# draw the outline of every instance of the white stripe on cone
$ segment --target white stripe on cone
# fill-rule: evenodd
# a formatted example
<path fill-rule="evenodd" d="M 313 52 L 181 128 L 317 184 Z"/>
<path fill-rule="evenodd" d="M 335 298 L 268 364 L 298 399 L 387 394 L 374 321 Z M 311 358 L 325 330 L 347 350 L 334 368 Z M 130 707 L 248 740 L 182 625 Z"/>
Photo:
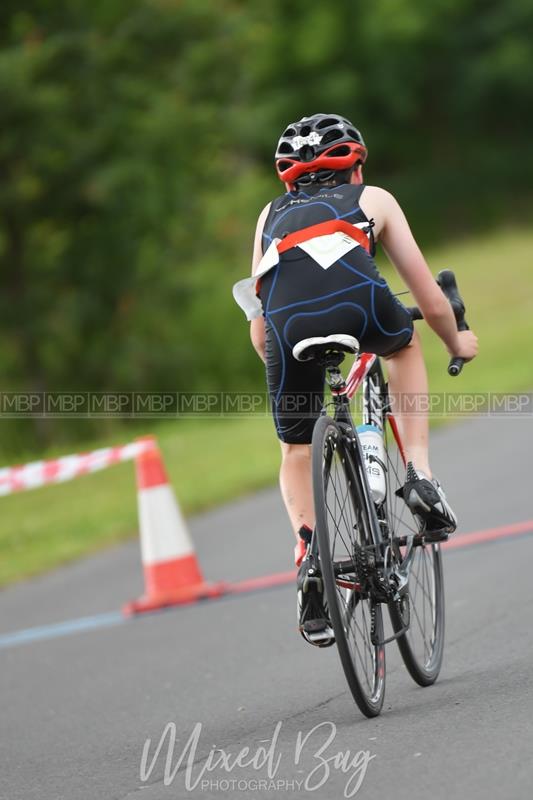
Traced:
<path fill-rule="evenodd" d="M 183 516 L 170 486 L 168 484 L 139 490 L 138 497 L 138 505 L 141 536 L 141 545 L 142 561 L 144 565 L 148 565 L 183 557 L 192 554 L 194 549 Z"/>

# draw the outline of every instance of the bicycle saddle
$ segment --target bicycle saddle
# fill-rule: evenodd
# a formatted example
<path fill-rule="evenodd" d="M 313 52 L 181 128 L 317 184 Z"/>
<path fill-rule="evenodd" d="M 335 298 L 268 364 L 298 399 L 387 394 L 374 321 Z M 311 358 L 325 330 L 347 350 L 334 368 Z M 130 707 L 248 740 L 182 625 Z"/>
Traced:
<path fill-rule="evenodd" d="M 359 353 L 359 341 L 354 337 L 347 334 L 334 334 L 324 337 L 312 337 L 301 340 L 293 347 L 292 353 L 295 359 L 299 361 L 307 361 L 318 358 L 325 358 L 326 354 L 341 353 L 350 353 L 356 355 Z"/>

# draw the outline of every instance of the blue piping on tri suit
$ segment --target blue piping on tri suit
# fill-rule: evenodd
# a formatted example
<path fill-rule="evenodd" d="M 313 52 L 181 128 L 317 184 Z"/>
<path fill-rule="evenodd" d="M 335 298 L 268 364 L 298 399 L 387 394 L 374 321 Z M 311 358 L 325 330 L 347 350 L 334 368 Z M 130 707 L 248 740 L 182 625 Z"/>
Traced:
<path fill-rule="evenodd" d="M 336 209 L 329 204 L 323 201 L 314 201 L 305 207 L 307 209 L 313 206 L 319 205 L 323 205 L 334 213 L 334 219 L 341 220 L 361 210 L 359 206 L 354 208 L 342 215 L 339 215 Z M 300 206 L 294 206 L 283 213 L 274 223 L 270 229 L 271 234 L 278 225 L 285 217 L 289 213 L 296 210 L 299 210 Z M 273 236 L 263 231 L 263 237 L 267 237 L 272 242 Z"/>
<path fill-rule="evenodd" d="M 378 281 L 365 275 L 354 267 L 346 262 L 344 259 L 339 259 L 337 263 L 341 264 L 345 268 L 361 277 L 365 278 L 366 281 L 373 286 L 387 286 L 386 280 L 382 279 L 383 282 Z"/>
<path fill-rule="evenodd" d="M 407 327 L 402 328 L 399 330 L 394 332 L 390 332 L 386 331 L 380 323 L 377 317 L 375 309 L 375 285 L 373 285 L 371 289 L 371 311 L 373 319 L 375 323 L 378 328 L 384 335 L 389 336 L 395 336 L 399 334 L 405 332 L 411 332 L 412 329 Z"/>
<path fill-rule="evenodd" d="M 316 200 L 318 201 L 313 201 L 306 206 L 305 205 L 306 210 L 314 206 L 322 205 L 332 211 L 334 219 L 340 219 L 336 208 L 325 201 Z M 293 207 L 288 209 L 281 214 L 275 221 L 275 225 L 271 228 L 271 232 L 277 227 L 288 214 L 296 210 L 300 210 L 301 206 L 296 205 Z M 359 209 L 354 209 L 349 212 L 354 213 Z"/>
<path fill-rule="evenodd" d="M 277 407 L 284 381 L 286 368 L 286 363 L 280 337 L 270 316 L 269 309 L 272 294 L 276 284 L 279 273 L 280 265 L 279 263 L 275 268 L 275 273 L 267 300 L 266 307 L 264 313 L 265 317 L 268 322 L 278 341 L 282 368 L 281 369 L 281 374 L 280 383 L 275 400 L 274 417 L 276 428 L 279 434 L 280 429 L 278 411 Z"/>
<path fill-rule="evenodd" d="M 364 324 L 358 335 L 358 338 L 362 338 L 368 325 L 368 316 L 364 308 L 358 304 L 351 302 L 343 302 L 329 307 L 323 310 L 311 312 L 300 312 L 293 315 L 286 321 L 283 330 L 283 337 L 288 346 L 291 347 L 287 339 L 287 328 L 298 317 L 322 315 L 339 308 L 349 306 L 357 309 L 362 312 L 364 319 Z"/>
<path fill-rule="evenodd" d="M 321 296 L 306 300 L 298 301 L 269 311 L 269 315 L 275 314 L 281 311 L 319 301 L 325 300 L 330 298 L 371 284 L 371 280 L 367 279 L 359 284 L 355 285 Z"/>
<path fill-rule="evenodd" d="M 268 313 L 264 313 L 271 328 L 275 334 L 278 341 L 282 366 L 280 381 L 280 384 L 277 391 L 275 399 L 276 404 L 279 403 L 281 393 L 284 382 L 286 364 L 282 346 L 281 339 L 278 332 L 275 327 Z"/>
<path fill-rule="evenodd" d="M 271 288 L 268 295 L 265 311 L 265 313 L 269 311 L 270 302 L 277 280 L 279 273 L 280 265 L 279 263 L 274 267 L 275 273 L 272 282 Z"/>

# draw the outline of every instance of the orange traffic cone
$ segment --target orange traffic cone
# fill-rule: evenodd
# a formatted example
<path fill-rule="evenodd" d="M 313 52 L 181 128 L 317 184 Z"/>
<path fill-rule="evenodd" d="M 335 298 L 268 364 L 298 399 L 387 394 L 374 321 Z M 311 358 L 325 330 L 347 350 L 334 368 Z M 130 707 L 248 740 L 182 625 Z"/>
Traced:
<path fill-rule="evenodd" d="M 126 614 L 147 612 L 167 606 L 194 602 L 203 598 L 220 596 L 225 590 L 223 583 L 209 584 L 204 581 L 185 522 L 168 479 L 159 449 L 153 436 L 139 440 L 147 445 L 136 458 L 136 468 L 141 546 L 141 551 L 145 583 L 145 593 L 141 598 L 126 605 L 123 610 Z"/>

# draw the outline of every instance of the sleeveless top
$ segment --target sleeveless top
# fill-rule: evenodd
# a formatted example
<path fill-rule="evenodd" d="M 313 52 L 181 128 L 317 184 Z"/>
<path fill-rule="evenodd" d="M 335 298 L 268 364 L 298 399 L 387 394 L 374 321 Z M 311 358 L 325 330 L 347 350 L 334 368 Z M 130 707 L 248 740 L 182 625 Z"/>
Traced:
<path fill-rule="evenodd" d="M 262 248 L 264 253 L 274 238 L 282 239 L 289 234 L 307 227 L 330 220 L 343 220 L 354 225 L 372 224 L 359 206 L 359 199 L 366 185 L 344 184 L 336 187 L 324 187 L 308 191 L 289 192 L 273 200 L 264 226 Z M 375 255 L 375 246 L 370 226 L 370 255 Z"/>
<path fill-rule="evenodd" d="M 233 287 L 233 296 L 245 313 L 248 320 L 260 316 L 263 311 L 261 303 L 256 293 L 256 284 L 259 277 L 279 263 L 278 244 L 286 237 L 304 229 L 322 224 L 337 221 L 344 230 L 344 251 L 359 246 L 360 242 L 352 240 L 346 233 L 350 226 L 360 228 L 368 237 L 368 249 L 372 257 L 376 251 L 372 232 L 373 220 L 369 220 L 359 206 L 359 199 L 366 185 L 343 184 L 335 187 L 311 187 L 304 191 L 289 192 L 274 199 L 271 204 L 264 226 L 262 238 L 262 246 L 263 258 L 252 276 L 238 281 Z M 310 233 L 309 246 L 318 241 L 310 237 L 317 235 L 321 237 L 320 241 L 326 241 L 326 236 Z M 320 262 L 320 255 L 308 250 Z M 335 241 L 333 241 L 331 252 L 335 254 Z M 342 237 L 342 232 L 332 237 Z M 329 262 L 337 259 L 332 255 Z M 367 241 L 363 235 L 363 242 Z"/>

